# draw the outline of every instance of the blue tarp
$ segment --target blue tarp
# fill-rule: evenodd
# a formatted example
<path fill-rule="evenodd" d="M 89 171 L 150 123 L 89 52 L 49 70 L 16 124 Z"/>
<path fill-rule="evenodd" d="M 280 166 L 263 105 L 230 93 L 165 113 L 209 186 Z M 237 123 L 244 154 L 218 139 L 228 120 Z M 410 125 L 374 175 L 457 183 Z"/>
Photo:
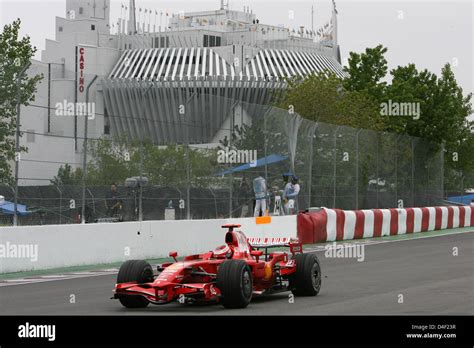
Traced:
<path fill-rule="evenodd" d="M 474 194 L 465 194 L 467 195 L 459 196 L 452 196 L 448 197 L 448 201 L 450 201 L 467 205 L 471 204 L 471 203 L 474 199 Z"/>
<path fill-rule="evenodd" d="M 4 203 L 0 204 L 0 213 L 9 215 L 13 215 L 14 213 L 14 204 L 13 202 L 5 201 Z M 26 210 L 26 205 L 18 204 L 17 205 L 17 214 L 21 216 L 27 215 L 31 213 L 31 212 Z"/>
<path fill-rule="evenodd" d="M 271 164 L 279 162 L 284 160 L 288 158 L 288 156 L 283 156 L 275 154 L 270 155 L 260 159 L 256 159 L 258 160 L 252 165 L 249 163 L 244 164 L 221 172 L 215 175 L 220 176 L 221 176 L 232 173 L 244 171 L 249 169 Z"/>

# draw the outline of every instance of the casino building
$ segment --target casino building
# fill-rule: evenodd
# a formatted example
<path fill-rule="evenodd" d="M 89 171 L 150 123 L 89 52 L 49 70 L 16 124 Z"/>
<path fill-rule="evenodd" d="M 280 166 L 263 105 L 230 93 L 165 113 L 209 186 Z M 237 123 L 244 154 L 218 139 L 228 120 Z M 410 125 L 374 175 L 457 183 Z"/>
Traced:
<path fill-rule="evenodd" d="M 94 103 L 94 115 L 89 116 L 88 135 L 92 138 L 126 136 L 131 139 L 148 137 L 157 145 L 188 142 L 212 147 L 225 135 L 223 129 L 235 124 L 250 122 L 251 117 L 258 111 L 250 105 L 267 104 L 287 86 L 286 78 L 298 76 L 303 78 L 311 73 L 327 71 L 343 77 L 337 34 L 337 13 L 334 1 L 331 20 L 317 30 L 301 27 L 294 29 L 261 23 L 257 15 L 247 7 L 240 11 L 232 10 L 222 1 L 218 10 L 172 14 L 165 28 L 156 26 L 158 11 L 154 11 L 155 24 L 137 21 L 137 11 L 133 0 L 124 8 L 118 21 L 110 23 L 110 0 L 66 0 L 66 17 L 56 17 L 56 40 L 47 40 L 40 61 L 33 61 L 29 74 L 43 73 L 44 79 L 40 83 L 34 104 L 22 109 L 22 141 L 30 150 L 23 156 L 20 168 L 20 185 L 47 185 L 62 163 L 70 163 L 75 167 L 80 166 L 85 117 L 76 110 L 72 116 L 67 117 L 56 109 L 71 102 L 77 105 L 86 101 L 87 88 L 96 74 L 96 79 L 90 88 L 88 101 Z M 57 164 L 50 163 L 53 157 Z"/>

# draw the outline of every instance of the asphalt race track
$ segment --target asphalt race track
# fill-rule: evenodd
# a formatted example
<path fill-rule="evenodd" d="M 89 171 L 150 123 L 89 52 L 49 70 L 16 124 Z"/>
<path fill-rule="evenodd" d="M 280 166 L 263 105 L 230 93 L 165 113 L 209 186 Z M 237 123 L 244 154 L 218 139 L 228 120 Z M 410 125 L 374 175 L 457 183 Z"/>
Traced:
<path fill-rule="evenodd" d="M 321 263 L 323 275 L 322 289 L 318 296 L 307 298 L 295 298 L 292 304 L 289 300 L 289 293 L 281 293 L 255 299 L 245 310 L 226 310 L 220 305 L 186 305 L 175 303 L 159 306 L 150 305 L 147 309 L 129 310 L 122 307 L 118 301 L 110 299 L 115 281 L 116 275 L 98 276 L 0 287 L 0 314 L 5 315 L 130 315 L 137 314 L 164 315 L 229 314 L 264 315 L 301 314 L 308 315 L 331 314 L 377 314 L 381 315 L 398 314 L 419 315 L 442 314 L 474 314 L 474 234 L 472 232 L 368 245 L 365 249 L 365 259 L 362 263 L 352 258 L 326 258 L 323 250 L 317 253 Z M 454 247 L 458 248 L 459 256 L 453 256 Z M 70 303 L 71 295 L 75 295 L 75 303 Z M 399 295 L 403 295 L 403 303 L 399 303 Z"/>

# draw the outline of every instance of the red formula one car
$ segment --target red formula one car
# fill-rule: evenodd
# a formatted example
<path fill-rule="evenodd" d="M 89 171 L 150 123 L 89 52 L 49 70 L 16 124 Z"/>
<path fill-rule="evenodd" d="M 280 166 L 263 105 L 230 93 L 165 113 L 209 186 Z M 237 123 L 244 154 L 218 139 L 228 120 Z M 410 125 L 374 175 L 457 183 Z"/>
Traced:
<path fill-rule="evenodd" d="M 304 254 L 301 243 L 297 239 L 283 238 L 247 238 L 242 231 L 234 229 L 241 227 L 237 224 L 229 224 L 221 227 L 228 228 L 225 238 L 226 244 L 206 253 L 184 257 L 183 261 L 177 261 L 177 252 L 171 252 L 170 256 L 174 258 L 176 262 L 163 264 L 157 267 L 158 274 L 154 274 L 151 266 L 146 261 L 136 260 L 128 260 L 120 267 L 114 292 L 114 298 L 119 299 L 122 305 L 128 308 L 145 308 L 149 303 L 164 304 L 177 300 L 181 303 L 196 302 L 220 302 L 227 308 L 245 308 L 254 296 L 290 290 L 296 296 L 316 296 L 321 288 L 321 272 L 318 257 L 313 253 Z M 268 253 L 268 248 L 289 247 L 290 252 L 276 251 Z"/>

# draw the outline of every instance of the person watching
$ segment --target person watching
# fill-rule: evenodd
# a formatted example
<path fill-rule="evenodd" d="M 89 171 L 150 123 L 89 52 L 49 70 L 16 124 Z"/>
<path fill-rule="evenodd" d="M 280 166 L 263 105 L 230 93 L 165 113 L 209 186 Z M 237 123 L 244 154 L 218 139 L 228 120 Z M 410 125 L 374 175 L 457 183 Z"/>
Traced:
<path fill-rule="evenodd" d="M 117 186 L 114 182 L 113 184 L 112 182 L 110 191 L 107 193 L 105 203 L 106 213 L 108 217 L 112 217 L 118 215 L 120 212 L 122 208 L 122 200 L 119 199 L 119 194 Z"/>
<path fill-rule="evenodd" d="M 296 209 L 297 200 L 300 190 L 299 179 L 296 175 L 292 175 L 291 181 L 286 184 L 283 194 L 284 209 L 286 215 L 292 215 Z"/>
<path fill-rule="evenodd" d="M 258 177 L 253 180 L 253 187 L 255 195 L 256 204 L 255 205 L 254 215 L 255 217 L 259 216 L 263 216 L 267 215 L 267 203 L 266 205 L 267 195 L 266 181 L 261 174 Z"/>

